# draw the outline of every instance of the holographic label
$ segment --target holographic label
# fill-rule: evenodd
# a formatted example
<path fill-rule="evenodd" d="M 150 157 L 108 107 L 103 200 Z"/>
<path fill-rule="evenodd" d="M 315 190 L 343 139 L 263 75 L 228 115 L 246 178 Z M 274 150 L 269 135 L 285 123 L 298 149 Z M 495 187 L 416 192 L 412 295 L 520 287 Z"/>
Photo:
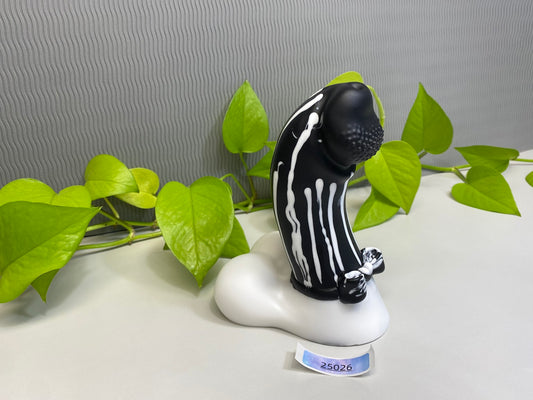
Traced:
<path fill-rule="evenodd" d="M 306 349 L 299 343 L 297 343 L 297 349 L 295 359 L 304 366 L 320 373 L 338 376 L 354 376 L 363 374 L 369 371 L 373 364 L 373 350 L 371 346 L 366 353 L 363 354 L 356 357 L 344 358 L 334 358 L 314 353 Z"/>

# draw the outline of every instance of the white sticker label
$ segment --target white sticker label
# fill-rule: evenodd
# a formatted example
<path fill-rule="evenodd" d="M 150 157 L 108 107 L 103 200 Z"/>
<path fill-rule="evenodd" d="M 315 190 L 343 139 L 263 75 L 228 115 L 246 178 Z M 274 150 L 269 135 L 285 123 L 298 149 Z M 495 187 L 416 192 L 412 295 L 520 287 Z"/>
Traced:
<path fill-rule="evenodd" d="M 374 363 L 374 353 L 371 345 L 366 353 L 356 357 L 346 358 L 334 358 L 314 353 L 305 348 L 298 342 L 297 346 L 295 358 L 300 364 L 310 369 L 324 374 L 338 376 L 355 376 L 363 374 L 370 370 Z"/>

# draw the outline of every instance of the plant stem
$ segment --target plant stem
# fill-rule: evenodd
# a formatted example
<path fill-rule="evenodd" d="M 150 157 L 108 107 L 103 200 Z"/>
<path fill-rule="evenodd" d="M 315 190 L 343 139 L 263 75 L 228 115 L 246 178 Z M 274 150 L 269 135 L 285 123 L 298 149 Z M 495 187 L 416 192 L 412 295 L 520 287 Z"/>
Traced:
<path fill-rule="evenodd" d="M 120 219 L 120 217 L 117 211 L 113 205 L 111 203 L 107 197 L 105 197 L 104 200 L 109 207 L 115 218 Z"/>
<path fill-rule="evenodd" d="M 443 172 L 452 172 L 452 167 L 441 167 L 424 164 L 421 164 L 422 169 L 426 169 L 434 171 Z"/>
<path fill-rule="evenodd" d="M 108 221 L 108 222 L 97 224 L 90 226 L 87 227 L 86 232 L 90 232 L 96 230 L 111 226 L 113 226 L 117 225 L 115 221 Z"/>
<path fill-rule="evenodd" d="M 436 171 L 441 172 L 454 172 L 454 169 L 458 170 L 460 169 L 467 168 L 471 166 L 470 164 L 467 164 L 450 167 L 441 167 L 424 164 L 420 166 L 424 169 Z"/>
<path fill-rule="evenodd" d="M 254 204 L 259 204 L 272 203 L 272 198 L 267 198 L 265 199 L 259 199 L 255 200 Z"/>
<path fill-rule="evenodd" d="M 353 180 L 348 183 L 349 188 L 350 187 L 356 184 L 364 181 L 368 179 L 365 174 L 362 176 Z"/>
<path fill-rule="evenodd" d="M 421 159 L 426 155 L 428 154 L 427 151 L 423 151 L 418 154 L 419 159 Z"/>
<path fill-rule="evenodd" d="M 234 208 L 247 213 L 253 212 L 265 209 L 268 209 L 273 207 L 272 199 L 258 199 L 252 204 L 246 201 L 239 202 L 234 204 Z"/>
<path fill-rule="evenodd" d="M 462 169 L 469 168 L 472 166 L 469 164 L 463 164 L 461 165 L 460 165 L 452 167 L 453 168 L 458 169 Z"/>
<path fill-rule="evenodd" d="M 253 203 L 257 205 L 260 204 L 271 203 L 273 199 L 269 198 L 267 199 L 258 199 Z M 235 207 L 242 207 L 250 205 L 248 204 L 250 203 L 246 200 L 234 204 Z"/>
<path fill-rule="evenodd" d="M 244 212 L 249 212 L 256 211 L 253 204 L 263 204 L 272 202 L 272 199 L 254 199 L 250 197 L 238 179 L 233 174 L 229 173 L 219 179 L 223 180 L 227 178 L 231 178 L 237 185 L 246 198 L 246 200 L 236 203 L 234 203 L 234 208 Z M 255 192 L 255 187 L 254 190 Z"/>
<path fill-rule="evenodd" d="M 125 221 L 123 222 L 131 226 L 136 226 L 151 227 L 155 230 L 158 226 L 156 221 L 147 222 L 135 221 Z"/>
<path fill-rule="evenodd" d="M 100 210 L 100 214 L 104 215 L 104 216 L 113 221 L 118 225 L 119 225 L 125 228 L 129 233 L 128 237 L 131 241 L 135 235 L 135 231 L 132 226 L 102 210 Z"/>
<path fill-rule="evenodd" d="M 249 168 L 245 160 L 242 152 L 240 152 L 239 155 L 241 161 L 244 167 L 246 174 L 247 175 L 251 193 L 251 203 L 253 208 L 253 203 L 257 196 L 256 190 L 251 176 L 249 174 L 248 176 Z"/>
<path fill-rule="evenodd" d="M 533 162 L 533 159 L 526 159 L 518 158 L 510 161 L 526 162 Z"/>
<path fill-rule="evenodd" d="M 424 164 L 420 165 L 424 169 L 441 172 L 449 172 L 453 173 L 457 176 L 464 182 L 466 182 L 466 178 L 462 172 L 461 173 L 460 169 L 471 167 L 470 166 L 469 164 L 461 165 L 450 167 L 441 167 Z"/>
<path fill-rule="evenodd" d="M 233 180 L 244 195 L 245 196 L 247 200 L 246 199 L 247 204 L 251 203 L 253 201 L 252 200 L 240 182 L 232 173 L 228 173 L 219 179 L 223 180 L 229 177 L 230 178 L 234 179 Z"/>
<path fill-rule="evenodd" d="M 244 206 L 238 203 L 236 204 L 234 204 L 234 208 L 246 213 L 250 212 L 248 206 L 249 203 L 246 202 L 246 206 Z"/>
<path fill-rule="evenodd" d="M 89 226 L 86 230 L 86 232 L 89 232 L 105 228 L 111 226 L 115 226 L 120 225 L 114 220 L 110 220 L 110 221 L 102 223 Z M 133 221 L 123 221 L 124 223 L 133 227 L 136 226 L 153 227 L 151 228 L 155 229 L 158 227 L 156 221 L 149 222 Z"/>
<path fill-rule="evenodd" d="M 466 178 L 460 170 L 456 167 L 452 167 L 452 172 L 457 176 L 464 182 L 466 182 Z"/>
<path fill-rule="evenodd" d="M 125 238 L 109 242 L 99 243 L 95 244 L 79 245 L 77 250 L 100 249 L 104 248 L 115 247 L 127 244 L 131 244 L 133 241 L 137 241 L 144 240 L 157 237 L 162 236 L 162 234 L 159 230 L 158 232 L 154 232 L 150 233 L 135 235 L 132 237 L 129 235 Z"/>
<path fill-rule="evenodd" d="M 266 205 L 258 206 L 254 207 L 253 209 L 248 211 L 249 212 L 253 212 L 263 210 L 269 209 L 273 208 L 273 204 L 264 204 Z"/>

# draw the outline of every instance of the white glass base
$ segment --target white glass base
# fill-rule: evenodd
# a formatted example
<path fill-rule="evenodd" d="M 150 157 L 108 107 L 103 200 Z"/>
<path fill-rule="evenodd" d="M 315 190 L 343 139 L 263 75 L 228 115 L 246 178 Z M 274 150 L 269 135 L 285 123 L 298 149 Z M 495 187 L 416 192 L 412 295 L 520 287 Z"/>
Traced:
<path fill-rule="evenodd" d="M 282 329 L 309 340 L 326 345 L 347 346 L 366 344 L 380 338 L 386 331 L 389 324 L 389 315 L 373 279 L 367 281 L 367 296 L 362 302 L 355 304 L 344 304 L 337 300 L 317 300 L 304 295 L 293 288 L 290 282 L 291 269 L 278 231 L 264 235 L 258 240 L 249 254 L 239 256 L 229 261 L 220 271 L 215 288 L 215 300 L 220 310 L 227 318 L 236 323 L 249 326 L 274 327 Z"/>

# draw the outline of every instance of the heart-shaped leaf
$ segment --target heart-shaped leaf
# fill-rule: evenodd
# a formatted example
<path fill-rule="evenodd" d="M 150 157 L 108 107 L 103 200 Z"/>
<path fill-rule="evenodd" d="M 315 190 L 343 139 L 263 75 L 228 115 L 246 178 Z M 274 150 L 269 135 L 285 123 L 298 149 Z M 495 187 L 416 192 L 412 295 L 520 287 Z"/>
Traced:
<path fill-rule="evenodd" d="M 372 186 L 371 193 L 359 210 L 356 217 L 353 227 L 353 231 L 357 231 L 381 224 L 394 216 L 398 212 L 399 207 L 390 201 Z"/>
<path fill-rule="evenodd" d="M 96 156 L 89 161 L 85 171 L 85 187 L 89 190 L 92 200 L 116 195 L 126 193 L 139 191 L 137 184 L 133 175 L 129 169 L 120 160 L 110 155 L 102 154 Z"/>
<path fill-rule="evenodd" d="M 68 187 L 62 190 L 60 193 L 56 194 L 53 189 L 44 183 L 34 179 L 25 178 L 12 181 L 4 186 L 0 191 L 0 205 L 17 201 L 23 201 L 56 205 L 60 206 L 77 207 L 91 207 L 91 199 L 89 193 L 85 187 L 78 185 Z"/>
<path fill-rule="evenodd" d="M 159 187 L 159 179 L 156 173 L 148 169 L 142 168 L 132 168 L 130 171 L 134 177 L 140 192 L 135 192 L 116 195 L 116 197 L 125 202 L 139 208 L 148 209 L 155 207 L 157 198 L 155 195 Z"/>
<path fill-rule="evenodd" d="M 262 149 L 268 137 L 269 129 L 267 115 L 259 99 L 248 81 L 245 81 L 234 95 L 229 106 L 224 119 L 222 129 L 224 143 L 227 149 L 232 153 L 252 153 Z"/>
<path fill-rule="evenodd" d="M 17 297 L 33 282 L 41 276 L 61 268 L 69 261 L 83 237 L 89 223 L 99 210 L 98 208 L 79 208 L 56 206 L 47 204 L 16 201 L 0 206 L 0 302 L 10 301 Z M 47 288 L 38 285 L 40 289 L 40 295 L 45 298 Z"/>
<path fill-rule="evenodd" d="M 408 143 L 418 152 L 424 150 L 432 154 L 440 154 L 447 150 L 451 144 L 453 137 L 453 127 L 447 115 L 436 101 L 430 96 L 426 92 L 422 84 L 419 84 L 419 90 L 415 101 L 409 113 L 402 135 L 402 140 Z"/>
<path fill-rule="evenodd" d="M 220 256 L 233 228 L 234 216 L 233 202 L 229 185 L 214 177 L 204 177 L 194 182 L 189 188 L 178 182 L 169 182 L 160 190 L 155 210 L 157 220 L 166 243 L 176 257 L 194 276 L 200 287 L 206 274 Z"/>
<path fill-rule="evenodd" d="M 267 179 L 271 178 L 270 177 L 270 172 L 272 159 L 276 143 L 275 141 L 265 143 L 269 147 L 269 151 L 259 160 L 257 164 L 248 171 L 248 176 L 255 176 Z"/>
<path fill-rule="evenodd" d="M 404 209 L 407 214 L 409 212 L 419 186 L 421 177 L 421 166 L 420 161 L 415 151 L 408 143 L 401 141 L 390 141 L 382 145 L 380 150 L 370 159 L 365 162 L 365 173 L 370 183 L 384 196 L 393 203 Z"/>
<path fill-rule="evenodd" d="M 248 253 L 250 250 L 249 245 L 245 236 L 243 229 L 238 220 L 234 216 L 233 228 L 230 236 L 224 246 L 222 253 L 220 257 L 225 258 L 233 258 L 242 254 Z"/>
<path fill-rule="evenodd" d="M 50 204 L 56 194 L 53 189 L 44 183 L 35 179 L 25 178 L 19 179 L 10 182 L 0 189 L 0 205 L 2 205 L 10 202 L 21 201 L 26 201 Z"/>
<path fill-rule="evenodd" d="M 452 195 L 457 202 L 472 207 L 484 210 L 507 214 L 520 215 L 510 188 L 504 177 L 492 168 L 481 166 L 475 166 L 470 169 L 466 178 L 466 183 L 461 183 L 457 184 L 452 187 Z"/>
<path fill-rule="evenodd" d="M 460 147 L 456 147 L 456 150 L 460 152 L 467 162 L 473 166 L 483 166 L 490 167 L 499 172 L 505 171 L 509 165 L 509 161 L 518 158 L 519 152 L 515 149 L 481 145 L 473 145 L 475 146 Z"/>
<path fill-rule="evenodd" d="M 526 177 L 527 178 L 525 178 L 529 185 L 533 186 L 533 171 L 529 173 Z"/>

